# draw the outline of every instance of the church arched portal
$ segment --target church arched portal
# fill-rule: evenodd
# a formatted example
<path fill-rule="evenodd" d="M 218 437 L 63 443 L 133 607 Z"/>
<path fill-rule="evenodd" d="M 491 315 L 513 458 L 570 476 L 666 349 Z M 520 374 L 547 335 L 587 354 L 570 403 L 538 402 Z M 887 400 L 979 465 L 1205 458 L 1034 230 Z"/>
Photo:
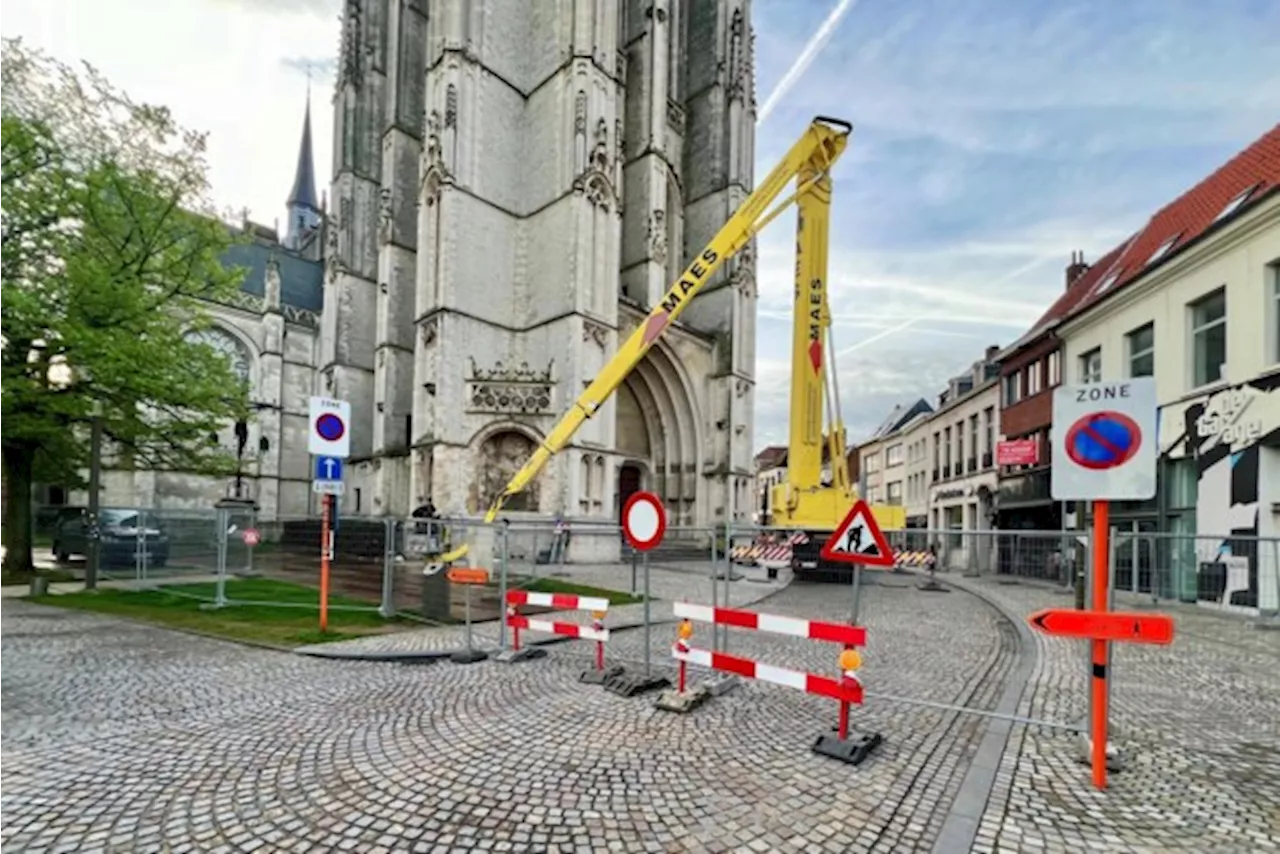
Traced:
<path fill-rule="evenodd" d="M 665 503 L 670 525 L 691 524 L 695 521 L 699 481 L 699 432 L 695 404 L 681 372 L 666 349 L 660 344 L 650 350 L 618 390 L 615 443 L 624 460 L 619 466 L 617 500 L 619 509 L 630 494 L 641 487 L 656 493 Z"/>
<path fill-rule="evenodd" d="M 468 509 L 474 513 L 486 511 L 500 492 L 532 455 L 537 446 L 530 437 L 514 429 L 504 429 L 490 435 L 481 442 L 477 450 L 478 456 Z M 525 489 L 509 498 L 503 508 L 512 511 L 537 511 L 539 507 L 539 485 L 536 477 Z"/>

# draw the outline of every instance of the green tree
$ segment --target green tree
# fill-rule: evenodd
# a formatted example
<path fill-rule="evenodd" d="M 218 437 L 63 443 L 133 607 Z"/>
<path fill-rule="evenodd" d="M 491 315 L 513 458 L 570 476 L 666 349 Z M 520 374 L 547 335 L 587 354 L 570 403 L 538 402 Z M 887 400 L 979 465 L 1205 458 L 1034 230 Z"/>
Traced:
<path fill-rule="evenodd" d="M 227 453 L 208 440 L 211 434 L 247 414 L 247 392 L 224 356 L 189 336 L 210 323 L 209 303 L 228 300 L 238 290 L 243 271 L 225 268 L 219 259 L 235 237 L 209 201 L 204 135 L 180 128 L 166 108 L 136 103 L 87 64 L 80 72 L 12 39 L 4 39 L 2 57 L 2 195 L 0 201 L 2 299 L 3 469 L 8 492 L 5 520 L 6 571 L 31 573 L 32 485 L 36 480 L 78 485 L 88 462 L 88 425 L 97 416 L 115 464 L 222 474 L 232 465 Z"/>

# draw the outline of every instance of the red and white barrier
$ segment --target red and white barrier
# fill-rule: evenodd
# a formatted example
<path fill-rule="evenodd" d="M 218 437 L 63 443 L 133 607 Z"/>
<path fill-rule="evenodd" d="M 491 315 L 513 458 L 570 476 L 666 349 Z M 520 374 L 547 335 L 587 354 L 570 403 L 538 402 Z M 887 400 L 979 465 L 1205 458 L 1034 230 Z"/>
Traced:
<path fill-rule="evenodd" d="M 511 590 L 506 593 L 506 623 L 512 630 L 513 651 L 520 652 L 520 630 L 537 631 L 558 635 L 596 641 L 596 669 L 602 671 L 604 667 L 604 644 L 609 640 L 610 632 L 603 624 L 602 620 L 609 607 L 609 602 L 606 598 Z M 531 605 L 555 608 L 559 610 L 589 610 L 594 613 L 591 626 L 573 623 L 539 619 L 520 615 L 517 610 L 520 605 Z"/>
<path fill-rule="evenodd" d="M 848 646 L 866 646 L 866 631 L 864 627 L 854 626 L 757 613 L 743 610 L 705 606 L 679 602 L 674 605 L 674 612 L 676 617 L 702 622 L 739 627 L 804 638 L 842 643 Z"/>
<path fill-rule="evenodd" d="M 848 705 L 863 703 L 863 688 L 855 672 L 861 660 L 851 648 L 866 645 L 866 631 L 864 627 L 764 614 L 735 609 L 704 606 L 681 602 L 674 605 L 675 616 L 687 620 L 737 627 L 841 644 L 846 651 L 841 654 L 840 677 L 836 678 L 775 666 L 728 654 L 689 646 L 688 639 L 692 634 L 691 627 L 682 629 L 672 652 L 673 658 L 681 662 L 680 685 L 682 694 L 684 689 L 684 665 L 689 663 L 834 699 L 840 702 L 839 735 L 844 740 L 848 730 Z"/>

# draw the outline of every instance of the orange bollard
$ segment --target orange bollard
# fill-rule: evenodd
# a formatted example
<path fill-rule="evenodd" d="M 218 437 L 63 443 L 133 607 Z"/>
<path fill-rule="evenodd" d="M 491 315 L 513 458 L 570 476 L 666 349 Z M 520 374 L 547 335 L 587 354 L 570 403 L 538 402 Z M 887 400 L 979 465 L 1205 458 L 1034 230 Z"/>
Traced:
<path fill-rule="evenodd" d="M 693 631 L 691 621 L 684 619 L 678 629 L 678 635 L 676 646 L 681 653 L 687 653 L 689 649 L 688 641 L 692 638 Z M 687 662 L 681 658 L 678 669 L 678 693 L 684 694 L 686 688 L 686 680 Z"/>
<path fill-rule="evenodd" d="M 596 671 L 603 671 L 604 667 L 604 643 L 600 640 L 596 640 Z M 593 623 L 593 630 L 600 631 L 604 629 L 603 620 L 605 613 L 600 611 L 592 611 Z"/>
<path fill-rule="evenodd" d="M 518 652 L 520 650 L 519 629 L 517 626 L 511 625 L 512 631 L 512 636 L 513 650 Z M 510 625 L 510 618 L 517 616 L 517 610 L 515 606 L 509 605 L 507 609 L 508 624 Z"/>
<path fill-rule="evenodd" d="M 845 687 L 855 684 L 860 684 L 856 674 L 862 663 L 861 656 L 855 648 L 850 647 L 843 650 L 839 657 L 839 666 L 842 672 L 841 677 L 841 682 Z M 842 700 L 840 703 L 838 725 L 838 738 L 843 741 L 848 738 L 849 722 L 849 703 Z"/>

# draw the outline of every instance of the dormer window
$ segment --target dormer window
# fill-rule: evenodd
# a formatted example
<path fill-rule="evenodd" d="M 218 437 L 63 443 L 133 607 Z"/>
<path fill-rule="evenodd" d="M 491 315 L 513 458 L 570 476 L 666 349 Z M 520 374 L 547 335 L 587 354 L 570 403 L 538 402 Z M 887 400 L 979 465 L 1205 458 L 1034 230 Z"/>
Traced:
<path fill-rule="evenodd" d="M 1256 184 L 1243 191 L 1231 200 L 1215 218 L 1213 222 L 1216 223 L 1228 218 L 1238 211 L 1251 196 L 1258 185 Z"/>
<path fill-rule="evenodd" d="M 1103 295 L 1116 283 L 1121 273 L 1117 271 L 1106 276 L 1096 287 L 1094 291 L 1095 296 Z"/>
<path fill-rule="evenodd" d="M 1162 243 L 1152 254 L 1147 260 L 1146 265 L 1149 266 L 1157 263 L 1167 255 L 1177 242 L 1181 235 L 1181 232 L 1172 236 Z"/>

